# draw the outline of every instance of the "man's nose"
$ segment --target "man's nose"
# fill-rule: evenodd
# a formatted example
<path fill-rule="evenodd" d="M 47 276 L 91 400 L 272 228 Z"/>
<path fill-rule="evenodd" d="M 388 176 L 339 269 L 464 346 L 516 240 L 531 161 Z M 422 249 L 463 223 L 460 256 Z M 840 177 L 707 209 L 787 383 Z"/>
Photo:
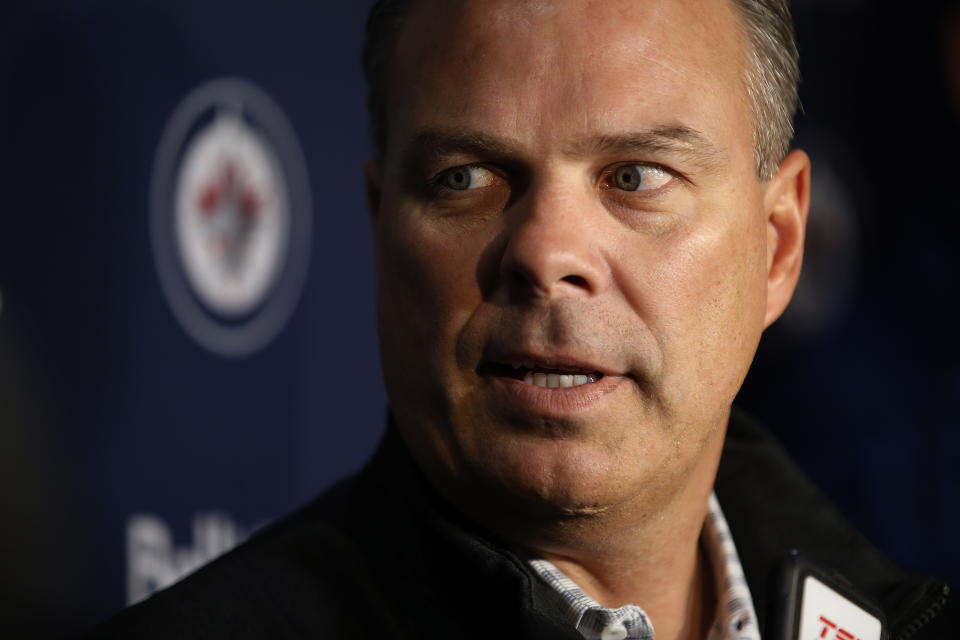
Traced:
<path fill-rule="evenodd" d="M 611 277 L 604 253 L 603 231 L 609 221 L 603 206 L 590 194 L 544 186 L 530 191 L 509 210 L 507 242 L 500 264 L 501 281 L 513 291 L 537 298 L 553 298 L 566 295 L 596 296 L 607 287 Z"/>

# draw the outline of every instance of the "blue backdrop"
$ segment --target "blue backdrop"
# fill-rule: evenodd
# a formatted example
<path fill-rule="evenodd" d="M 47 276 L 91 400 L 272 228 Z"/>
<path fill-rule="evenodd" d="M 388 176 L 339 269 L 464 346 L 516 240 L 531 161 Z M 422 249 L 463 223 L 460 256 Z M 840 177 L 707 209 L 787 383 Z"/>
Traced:
<path fill-rule="evenodd" d="M 376 352 L 372 272 L 362 178 L 368 131 L 359 56 L 368 4 L 246 0 L 106 2 L 24 2 L 0 23 L 0 501 L 5 521 L 0 530 L 0 631 L 31 621 L 43 636 L 70 635 L 205 561 L 361 465 L 381 434 L 385 405 Z M 798 142 L 813 155 L 815 188 L 806 270 L 795 306 L 765 340 L 739 402 L 771 426 L 818 483 L 876 543 L 901 562 L 951 579 L 960 579 L 960 554 L 952 540 L 960 522 L 960 344 L 953 311 L 959 273 L 956 189 L 960 80 L 960 22 L 947 3 L 914 3 L 909 13 L 895 2 L 795 2 L 804 79 Z M 231 279 L 233 294 L 210 292 L 219 277 Z"/>

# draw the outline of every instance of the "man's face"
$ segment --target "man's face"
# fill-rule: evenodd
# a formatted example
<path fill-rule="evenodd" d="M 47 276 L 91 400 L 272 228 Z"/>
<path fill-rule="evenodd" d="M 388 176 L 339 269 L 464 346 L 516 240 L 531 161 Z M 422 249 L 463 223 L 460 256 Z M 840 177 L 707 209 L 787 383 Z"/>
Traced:
<path fill-rule="evenodd" d="M 381 349 L 387 390 L 399 428 L 421 467 L 441 489 L 465 503 L 483 498 L 556 513 L 589 513 L 632 502 L 654 508 L 673 500 L 692 474 L 712 472 L 733 397 L 741 385 L 767 319 L 768 219 L 752 152 L 752 118 L 743 81 L 744 44 L 736 14 L 728 2 L 681 0 L 565 0 L 554 2 L 422 0 L 405 23 L 391 67 L 388 139 L 384 161 L 372 170 Z"/>

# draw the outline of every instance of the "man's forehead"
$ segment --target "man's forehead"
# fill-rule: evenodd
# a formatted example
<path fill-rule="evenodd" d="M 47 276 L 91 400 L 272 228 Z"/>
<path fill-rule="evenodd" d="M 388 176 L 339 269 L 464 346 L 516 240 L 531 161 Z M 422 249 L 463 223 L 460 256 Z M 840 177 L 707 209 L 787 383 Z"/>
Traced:
<path fill-rule="evenodd" d="M 634 132 L 654 132 L 671 128 L 696 134 L 698 146 L 707 152 L 710 122 L 720 116 L 715 107 L 703 108 L 703 101 L 716 101 L 722 91 L 742 120 L 748 112 L 746 92 L 742 85 L 741 32 L 727 0 L 490 0 L 485 2 L 422 0 L 401 36 L 391 92 L 399 101 L 392 113 L 413 123 L 395 143 L 407 143 L 419 130 L 454 130 L 469 123 L 472 130 L 493 132 L 503 140 L 515 135 L 533 138 L 535 130 L 543 130 L 556 144 L 557 152 L 567 152 L 571 146 L 603 143 L 602 137 L 616 136 L 618 143 Z M 672 144 L 691 142 L 695 136 L 660 136 Z M 529 121 L 530 114 L 539 114 L 547 122 Z M 657 142 L 652 135 L 639 136 L 647 143 Z"/>
<path fill-rule="evenodd" d="M 675 33 L 703 40 L 713 39 L 732 29 L 737 37 L 743 36 L 735 26 L 737 15 L 731 0 L 417 0 L 413 5 L 405 30 L 414 31 L 413 40 L 419 42 L 440 40 L 444 34 L 455 35 L 454 40 L 468 47 L 484 41 L 536 30 L 540 36 L 549 31 L 562 38 L 554 42 L 562 49 L 566 43 L 584 38 L 602 38 L 623 30 L 624 25 L 634 27 L 628 39 L 634 45 L 648 44 L 664 35 Z"/>
<path fill-rule="evenodd" d="M 558 150 L 559 154 L 572 159 L 579 159 L 607 155 L 653 155 L 691 162 L 703 171 L 714 171 L 727 162 L 726 153 L 699 131 L 683 125 L 661 125 L 638 130 L 603 133 L 570 139 Z M 404 143 L 402 153 L 406 165 L 415 166 L 426 160 L 460 155 L 493 158 L 514 159 L 522 157 L 528 152 L 522 140 L 504 139 L 479 131 L 432 129 L 428 128 L 417 132 Z"/>

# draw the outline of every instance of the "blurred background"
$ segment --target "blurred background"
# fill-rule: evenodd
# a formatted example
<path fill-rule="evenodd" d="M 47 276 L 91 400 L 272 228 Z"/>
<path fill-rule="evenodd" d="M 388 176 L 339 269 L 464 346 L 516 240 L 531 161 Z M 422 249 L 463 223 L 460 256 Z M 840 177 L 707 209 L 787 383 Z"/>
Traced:
<path fill-rule="evenodd" d="M 361 465 L 382 433 L 385 406 L 375 342 L 372 273 L 361 171 L 368 143 L 359 54 L 368 2 L 312 3 L 287 0 L 7 2 L 0 24 L 0 529 L 0 636 L 32 624 L 32 637 L 68 637 L 200 565 Z M 960 13 L 954 3 L 869 0 L 795 0 L 803 79 L 797 141 L 814 159 L 814 193 L 805 270 L 794 306 L 766 336 L 738 402 L 772 428 L 812 478 L 871 539 L 898 562 L 960 584 L 960 505 L 960 339 L 954 311 L 960 273 L 958 188 L 960 115 Z"/>

